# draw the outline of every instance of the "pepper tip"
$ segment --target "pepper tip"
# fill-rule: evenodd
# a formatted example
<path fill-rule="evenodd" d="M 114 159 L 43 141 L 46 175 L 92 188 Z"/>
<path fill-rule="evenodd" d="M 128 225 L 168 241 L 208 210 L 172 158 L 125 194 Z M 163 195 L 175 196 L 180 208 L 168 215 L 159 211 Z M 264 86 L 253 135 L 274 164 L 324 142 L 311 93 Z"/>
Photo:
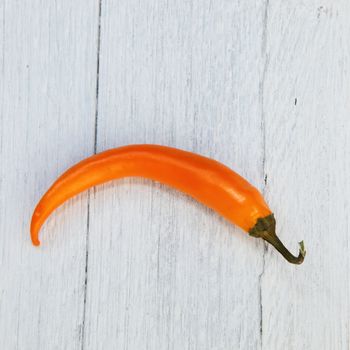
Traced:
<path fill-rule="evenodd" d="M 40 245 L 40 241 L 38 237 L 38 235 L 35 231 L 31 231 L 31 239 L 32 243 L 34 246 L 38 246 Z"/>
<path fill-rule="evenodd" d="M 40 241 L 34 241 L 32 242 L 34 246 L 40 246 Z"/>
<path fill-rule="evenodd" d="M 32 244 L 35 246 L 40 246 L 40 242 L 39 239 L 35 238 L 32 238 Z"/>

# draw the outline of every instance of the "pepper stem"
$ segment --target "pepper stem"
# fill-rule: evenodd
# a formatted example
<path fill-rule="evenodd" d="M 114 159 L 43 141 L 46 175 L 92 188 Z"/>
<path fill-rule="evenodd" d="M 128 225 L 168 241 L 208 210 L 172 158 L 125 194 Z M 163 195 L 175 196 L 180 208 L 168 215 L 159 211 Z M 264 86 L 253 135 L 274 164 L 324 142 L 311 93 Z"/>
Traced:
<path fill-rule="evenodd" d="M 301 264 L 304 260 L 304 259 L 306 253 L 303 241 L 299 242 L 299 255 L 295 256 L 287 249 L 277 236 L 275 232 L 276 222 L 273 214 L 272 214 L 264 218 L 259 218 L 256 224 L 249 232 L 250 236 L 261 238 L 263 239 L 272 245 L 282 254 L 285 259 L 291 263 L 296 264 Z"/>

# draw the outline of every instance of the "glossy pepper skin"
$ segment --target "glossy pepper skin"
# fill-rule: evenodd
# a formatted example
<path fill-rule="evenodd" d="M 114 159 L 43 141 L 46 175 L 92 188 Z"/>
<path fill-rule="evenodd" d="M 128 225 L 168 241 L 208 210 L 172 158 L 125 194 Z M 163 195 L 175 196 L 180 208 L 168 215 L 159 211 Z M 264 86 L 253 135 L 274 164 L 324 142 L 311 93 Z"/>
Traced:
<path fill-rule="evenodd" d="M 109 150 L 92 156 L 78 163 L 60 176 L 43 196 L 34 211 L 31 224 L 31 238 L 34 245 L 40 245 L 38 237 L 40 229 L 49 215 L 59 206 L 72 197 L 92 187 L 109 181 L 126 177 L 141 177 L 157 181 L 177 189 L 189 195 L 219 213 L 228 220 L 237 225 L 253 236 L 262 238 L 268 241 L 276 247 L 289 262 L 300 264 L 303 260 L 305 253 L 302 245 L 298 257 L 294 257 L 282 244 L 274 233 L 275 221 L 272 213 L 259 191 L 239 175 L 224 165 L 212 159 L 186 151 L 164 146 L 144 144 L 146 145 L 131 145 Z"/>

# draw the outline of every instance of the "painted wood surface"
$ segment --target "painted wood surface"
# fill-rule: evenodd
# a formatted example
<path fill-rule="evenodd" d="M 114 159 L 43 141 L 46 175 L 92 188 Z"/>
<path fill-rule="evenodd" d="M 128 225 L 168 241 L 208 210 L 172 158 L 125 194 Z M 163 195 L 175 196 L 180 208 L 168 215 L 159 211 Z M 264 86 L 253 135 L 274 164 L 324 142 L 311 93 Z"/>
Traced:
<path fill-rule="evenodd" d="M 298 6 L 270 0 L 267 15 L 267 27 L 266 48 L 267 64 L 264 82 L 264 100 L 263 105 L 265 120 L 266 150 L 267 198 L 279 220 L 278 231 L 281 238 L 292 248 L 298 240 L 305 239 L 308 251 L 304 264 L 297 269 L 282 263 L 270 248 L 265 257 L 265 268 L 262 276 L 263 334 L 263 349 L 350 349 L 350 343 L 350 289 L 349 256 L 350 140 L 350 50 L 349 2 L 338 1 L 321 4 L 316 1 L 306 2 Z"/>
<path fill-rule="evenodd" d="M 92 1 L 67 1 L 62 2 L 44 1 L 19 2 L 15 1 L 1 1 L 0 39 L 1 43 L 0 158 L 0 342 L 2 349 L 77 349 L 81 348 L 84 311 L 85 271 L 88 196 L 82 194 L 57 211 L 42 231 L 43 245 L 37 249 L 31 246 L 29 234 L 30 215 L 36 202 L 58 174 L 70 165 L 93 152 L 94 142 L 98 6 Z"/>
<path fill-rule="evenodd" d="M 1 0 L 0 8 L 0 347 L 7 349 L 350 349 L 349 208 L 350 138 L 350 6 L 347 1 L 228 1 L 213 2 L 208 0 L 176 1 L 42 1 L 20 2 Z M 278 234 L 292 251 L 297 249 L 297 241 L 304 239 L 308 253 L 304 265 L 296 267 L 288 264 L 273 250 L 258 240 L 250 238 L 208 209 L 182 194 L 159 184 L 140 179 L 127 179 L 100 186 L 66 203 L 49 220 L 42 232 L 42 247 L 32 248 L 29 238 L 29 221 L 35 203 L 57 175 L 80 159 L 96 152 L 130 143 L 157 143 L 182 148 L 216 158 L 239 172 L 263 191 L 278 219 Z"/>
<path fill-rule="evenodd" d="M 263 245 L 251 240 L 219 217 L 187 197 L 158 184 L 140 180 L 124 180 L 98 188 L 91 199 L 88 263 L 85 344 L 85 349 L 103 349 L 107 347 L 123 349 L 205 349 L 256 348 L 260 346 L 260 279 Z M 97 151 L 125 144 L 136 143 L 153 143 L 169 145 L 190 150 L 216 158 L 235 168 L 259 186 L 263 185 L 263 161 L 260 84 L 263 72 L 261 38 L 263 34 L 264 5 L 255 6 L 255 0 L 239 6 L 228 3 L 217 5 L 205 1 L 164 3 L 157 1 L 144 2 L 132 1 L 120 3 L 109 1 L 102 5 L 98 108 Z M 251 316 L 242 318 L 243 313 Z"/>

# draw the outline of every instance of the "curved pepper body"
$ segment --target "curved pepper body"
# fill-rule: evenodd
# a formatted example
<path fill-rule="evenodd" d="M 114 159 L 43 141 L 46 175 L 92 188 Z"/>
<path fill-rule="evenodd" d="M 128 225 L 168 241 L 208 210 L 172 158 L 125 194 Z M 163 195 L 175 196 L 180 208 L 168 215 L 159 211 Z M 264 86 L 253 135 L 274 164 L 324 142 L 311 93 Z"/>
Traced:
<path fill-rule="evenodd" d="M 38 236 L 41 227 L 49 215 L 58 207 L 70 198 L 92 187 L 109 181 L 126 177 L 141 177 L 161 182 L 187 194 L 219 213 L 231 222 L 239 226 L 244 230 L 252 233 L 259 219 L 270 217 L 272 213 L 259 191 L 238 174 L 224 165 L 212 159 L 193 153 L 169 147 L 154 145 L 130 145 L 103 152 L 85 159 L 69 169 L 58 178 L 41 199 L 34 211 L 31 224 L 31 238 L 34 245 L 40 245 Z"/>

